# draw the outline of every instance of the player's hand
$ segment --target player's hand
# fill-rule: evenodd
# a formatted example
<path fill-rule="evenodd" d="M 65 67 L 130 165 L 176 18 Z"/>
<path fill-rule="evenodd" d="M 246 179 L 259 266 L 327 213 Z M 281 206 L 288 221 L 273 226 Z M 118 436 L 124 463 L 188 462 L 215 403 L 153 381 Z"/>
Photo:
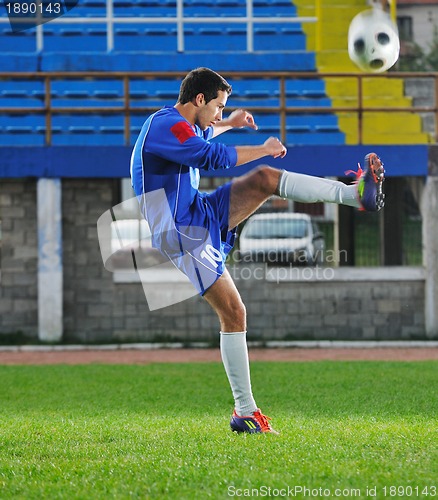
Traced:
<path fill-rule="evenodd" d="M 264 146 L 266 150 L 268 156 L 269 155 L 275 157 L 273 158 L 278 158 L 278 157 L 282 158 L 287 154 L 287 150 L 285 146 L 282 144 L 280 140 L 274 137 L 270 137 L 265 141 Z"/>
<path fill-rule="evenodd" d="M 255 122 L 254 118 L 252 114 L 242 109 L 239 109 L 232 112 L 229 116 L 227 120 L 228 124 L 234 128 L 240 128 L 247 127 L 255 130 L 259 129 Z"/>

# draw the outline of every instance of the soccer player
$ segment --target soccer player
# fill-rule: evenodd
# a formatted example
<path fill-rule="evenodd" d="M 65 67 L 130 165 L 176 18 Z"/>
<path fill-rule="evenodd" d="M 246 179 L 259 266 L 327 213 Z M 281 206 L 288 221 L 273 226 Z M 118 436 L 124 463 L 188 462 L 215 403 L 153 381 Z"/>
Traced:
<path fill-rule="evenodd" d="M 143 213 L 151 228 L 153 245 L 187 275 L 192 283 L 217 314 L 220 322 L 220 349 L 223 362 L 235 401 L 235 407 L 230 423 L 232 431 L 254 433 L 276 433 L 266 416 L 258 408 L 252 393 L 246 335 L 246 310 L 239 293 L 225 265 L 225 260 L 233 245 L 237 226 L 273 195 L 301 202 L 329 202 L 348 205 L 362 210 L 377 211 L 383 206 L 382 184 L 384 175 L 383 164 L 375 153 L 366 155 L 363 171 L 359 168 L 357 183 L 349 185 L 336 181 L 294 173 L 266 166 L 260 166 L 207 194 L 199 191 L 199 171 L 233 168 L 267 156 L 282 158 L 287 154 L 286 147 L 276 138 L 270 137 L 263 144 L 252 146 L 229 146 L 210 140 L 231 129 L 245 127 L 257 129 L 253 116 L 240 108 L 223 120 L 223 111 L 232 89 L 224 78 L 209 68 L 199 68 L 189 72 L 182 82 L 177 103 L 173 106 L 166 106 L 147 118 L 134 147 L 131 160 L 131 175 L 133 188 L 140 201 Z"/>

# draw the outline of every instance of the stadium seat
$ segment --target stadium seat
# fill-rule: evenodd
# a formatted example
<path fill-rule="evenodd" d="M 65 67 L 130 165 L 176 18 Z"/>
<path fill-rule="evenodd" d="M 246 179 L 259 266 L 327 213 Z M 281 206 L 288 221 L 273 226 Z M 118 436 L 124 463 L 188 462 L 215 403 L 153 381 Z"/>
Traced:
<path fill-rule="evenodd" d="M 38 91 L 43 93 L 44 89 L 43 84 L 41 80 L 32 80 L 13 79 L 9 80 L 0 80 L 0 107 L 42 107 L 42 101 L 34 93 Z"/>
<path fill-rule="evenodd" d="M 14 99 L 16 98 L 21 99 L 25 98 L 24 99 L 28 97 L 28 92 L 24 90 L 20 90 L 16 89 L 18 90 L 3 90 L 1 93 L 2 97 L 4 97 L 7 99 Z"/>
<path fill-rule="evenodd" d="M 52 139 L 52 145 L 103 145 L 107 144 L 116 145 L 124 145 L 124 133 L 123 116 L 119 115 L 73 114 L 57 114 L 52 117 L 52 130 L 57 130 Z"/>
<path fill-rule="evenodd" d="M 94 96 L 99 99 L 104 99 L 108 100 L 113 99 L 117 99 L 122 97 L 121 93 L 115 90 L 97 90 L 93 92 Z"/>
<path fill-rule="evenodd" d="M 15 145 L 19 146 L 36 145 L 44 145 L 44 137 L 36 133 L 36 127 L 44 125 L 45 119 L 44 114 L 30 115 L 16 115 L 0 114 L 0 145 Z"/>
<path fill-rule="evenodd" d="M 340 132 L 340 130 L 338 126 L 336 125 L 316 125 L 315 127 L 315 131 L 321 133 L 336 133 Z"/>
<path fill-rule="evenodd" d="M 45 126 L 38 126 L 36 127 L 35 128 L 35 132 L 38 134 L 46 135 L 47 127 Z M 62 128 L 58 126 L 52 126 L 51 129 L 51 133 L 52 135 L 59 134 L 62 132 Z"/>
<path fill-rule="evenodd" d="M 79 25 L 75 24 L 69 25 L 54 23 L 43 30 L 44 35 L 43 40 L 44 51 L 51 52 L 88 52 L 92 46 L 93 51 L 106 51 L 106 36 L 102 30 L 102 27 L 97 25 Z M 98 30 L 97 32 L 92 30 Z"/>
<path fill-rule="evenodd" d="M 64 79 L 57 79 L 52 82 L 52 90 L 53 94 L 52 104 L 57 107 L 64 106 L 98 107 L 111 106 L 118 106 L 122 107 L 123 86 L 121 80 L 103 79 L 90 80 Z"/>
<path fill-rule="evenodd" d="M 0 30 L 0 44 L 2 52 L 23 53 L 32 53 L 36 51 L 36 32 L 34 28 L 16 33 L 12 32 L 11 27 L 2 27 Z M 1 26 L 7 26 L 2 24 Z"/>
<path fill-rule="evenodd" d="M 135 26 L 123 25 L 115 25 L 114 50 L 123 52 L 126 51 L 134 51 L 138 52 L 145 51 L 154 51 L 159 47 L 161 51 L 176 51 L 177 46 L 176 37 L 176 31 L 169 26 L 162 25 L 145 28 L 140 23 Z"/>
<path fill-rule="evenodd" d="M 42 89 L 43 90 L 34 90 L 32 91 L 32 95 L 36 98 L 40 100 L 44 100 L 46 96 L 46 91 Z M 51 90 L 50 95 L 51 98 L 57 97 L 57 92 Z"/>
<path fill-rule="evenodd" d="M 311 132 L 311 127 L 308 125 L 303 124 L 301 125 L 291 125 L 286 127 L 287 132 L 289 132 L 292 134 L 302 133 L 306 133 Z"/>
<path fill-rule="evenodd" d="M 326 134 L 312 132 L 308 133 L 298 133 L 294 132 L 290 133 L 288 131 L 287 136 L 287 144 L 294 145 L 338 145 L 345 144 L 345 138 L 344 134 L 340 132 L 335 134 L 330 133 Z"/>

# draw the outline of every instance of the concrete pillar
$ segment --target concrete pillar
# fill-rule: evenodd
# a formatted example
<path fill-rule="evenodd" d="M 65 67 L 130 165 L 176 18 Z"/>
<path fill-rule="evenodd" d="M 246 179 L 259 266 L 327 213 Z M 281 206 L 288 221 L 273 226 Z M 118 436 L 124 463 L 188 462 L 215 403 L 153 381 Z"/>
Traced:
<path fill-rule="evenodd" d="M 46 342 L 56 342 L 61 340 L 63 332 L 63 281 L 62 248 L 61 201 L 61 180 L 41 178 L 37 184 L 37 214 L 38 236 L 38 335 L 40 340 Z"/>
<path fill-rule="evenodd" d="M 426 334 L 428 338 L 438 338 L 438 177 L 429 175 L 427 179 L 422 199 L 423 237 L 423 259 L 426 272 L 425 293 L 425 318 Z"/>

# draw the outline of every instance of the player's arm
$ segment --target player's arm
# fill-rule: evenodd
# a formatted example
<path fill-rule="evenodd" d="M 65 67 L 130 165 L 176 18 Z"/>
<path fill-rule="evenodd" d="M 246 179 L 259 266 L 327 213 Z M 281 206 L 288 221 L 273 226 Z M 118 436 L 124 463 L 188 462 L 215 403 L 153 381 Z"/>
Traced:
<path fill-rule="evenodd" d="M 287 151 L 286 147 L 275 137 L 269 137 L 262 145 L 254 146 L 236 146 L 237 158 L 236 167 L 267 156 L 271 156 L 275 158 L 282 158 L 286 155 Z"/>
<path fill-rule="evenodd" d="M 216 123 L 213 127 L 213 138 L 225 132 L 234 128 L 240 128 L 247 127 L 255 130 L 259 129 L 255 122 L 253 115 L 243 109 L 239 109 L 234 111 L 226 118 Z"/>
<path fill-rule="evenodd" d="M 225 169 L 250 162 L 266 156 L 283 157 L 286 153 L 286 149 L 280 141 L 272 136 L 261 145 L 257 146 L 229 146 L 216 142 L 210 142 L 196 135 L 190 125 L 185 121 L 178 121 L 168 128 L 168 126 L 150 130 L 146 147 L 151 153 L 176 163 L 186 165 L 205 170 Z"/>

